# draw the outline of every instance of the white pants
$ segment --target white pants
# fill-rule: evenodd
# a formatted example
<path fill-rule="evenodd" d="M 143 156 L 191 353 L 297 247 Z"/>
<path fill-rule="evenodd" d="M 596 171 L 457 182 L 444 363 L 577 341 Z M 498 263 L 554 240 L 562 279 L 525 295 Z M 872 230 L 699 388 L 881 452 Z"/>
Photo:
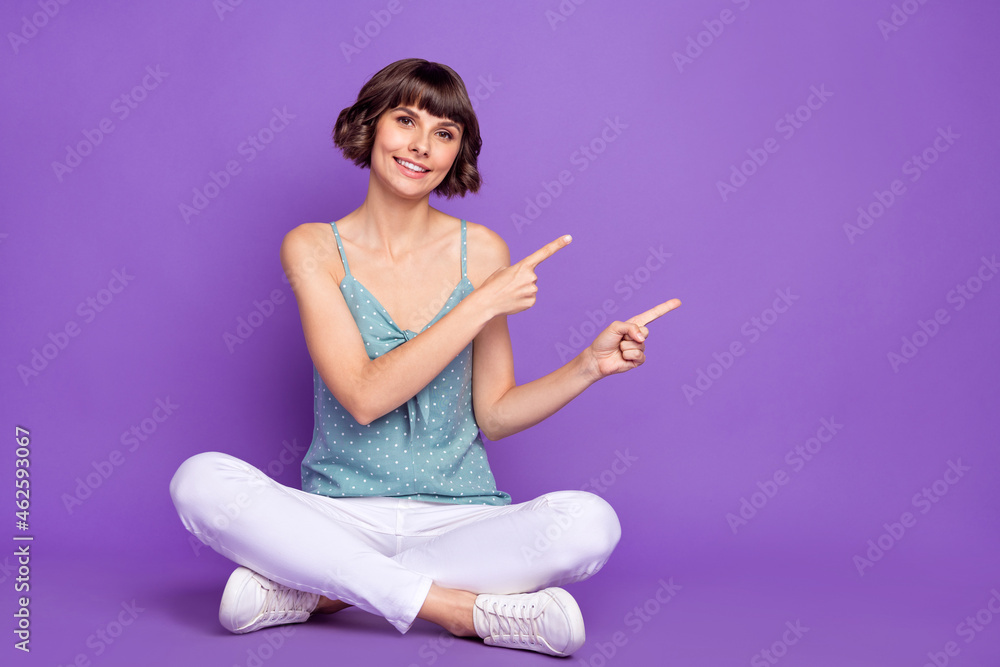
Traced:
<path fill-rule="evenodd" d="M 601 569 L 620 539 L 621 528 L 613 508 L 598 495 L 577 490 L 551 492 L 526 502 L 501 506 L 445 503 L 388 497 L 332 498 L 281 485 L 250 464 L 224 453 L 204 452 L 184 460 L 170 482 L 170 493 L 184 526 L 202 542 L 229 559 L 286 586 L 340 600 L 386 618 L 402 634 L 408 630 L 422 606 L 431 584 L 478 593 L 510 594 L 535 591 L 588 578 Z"/>

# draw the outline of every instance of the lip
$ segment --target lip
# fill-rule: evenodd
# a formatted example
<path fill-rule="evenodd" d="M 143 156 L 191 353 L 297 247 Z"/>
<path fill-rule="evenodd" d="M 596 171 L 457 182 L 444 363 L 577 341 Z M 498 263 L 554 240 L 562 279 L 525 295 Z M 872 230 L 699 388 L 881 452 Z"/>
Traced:
<path fill-rule="evenodd" d="M 430 173 L 430 169 L 424 165 L 409 158 L 399 158 L 393 156 L 394 161 L 397 165 L 398 169 L 407 176 L 411 178 L 418 179 L 425 177 Z M 399 163 L 399 159 L 402 159 L 409 163 L 414 164 L 426 170 L 425 172 L 415 172 L 411 170 Z"/>

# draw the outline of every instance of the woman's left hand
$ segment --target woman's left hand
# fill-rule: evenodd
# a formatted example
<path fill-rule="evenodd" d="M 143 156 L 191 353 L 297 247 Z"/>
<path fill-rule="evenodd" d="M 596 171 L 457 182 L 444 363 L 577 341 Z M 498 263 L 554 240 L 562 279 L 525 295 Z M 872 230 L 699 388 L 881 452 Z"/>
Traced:
<path fill-rule="evenodd" d="M 680 299 L 672 299 L 624 322 L 614 321 L 596 337 L 588 348 L 599 379 L 638 367 L 645 361 L 645 340 L 649 333 L 647 324 L 681 305 Z"/>

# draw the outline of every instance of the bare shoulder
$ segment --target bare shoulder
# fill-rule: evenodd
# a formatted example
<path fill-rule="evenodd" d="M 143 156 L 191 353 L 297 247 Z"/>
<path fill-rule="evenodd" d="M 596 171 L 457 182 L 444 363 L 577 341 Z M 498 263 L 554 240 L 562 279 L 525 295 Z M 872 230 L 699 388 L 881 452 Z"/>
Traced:
<path fill-rule="evenodd" d="M 296 246 L 308 241 L 316 242 L 329 235 L 332 239 L 332 233 L 330 223 L 314 222 L 303 223 L 289 230 L 286 234 L 283 240 L 283 246 L 287 243 Z"/>
<path fill-rule="evenodd" d="M 344 273 L 335 239 L 329 223 L 311 222 L 301 224 L 288 231 L 282 241 L 280 249 L 280 260 L 293 289 L 304 278 L 317 275 L 329 274 L 339 281 Z"/>
<path fill-rule="evenodd" d="M 486 226 L 471 222 L 467 222 L 467 248 L 468 270 L 469 277 L 472 283 L 477 286 L 490 275 L 498 269 L 510 265 L 510 254 L 508 246 L 501 236 Z"/>

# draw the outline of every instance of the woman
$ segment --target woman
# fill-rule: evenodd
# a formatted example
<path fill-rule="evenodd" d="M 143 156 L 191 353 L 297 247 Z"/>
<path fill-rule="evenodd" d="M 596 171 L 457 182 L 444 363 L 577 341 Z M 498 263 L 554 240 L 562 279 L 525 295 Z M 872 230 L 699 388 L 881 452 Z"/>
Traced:
<path fill-rule="evenodd" d="M 446 215 L 428 205 L 431 191 L 450 198 L 479 190 L 480 178 L 476 165 L 481 143 L 477 121 L 461 78 L 447 66 L 411 58 L 388 65 L 364 85 L 354 105 L 340 112 L 333 139 L 347 158 L 370 170 L 368 193 L 360 207 L 334 223 L 306 223 L 287 233 L 281 248 L 281 261 L 296 295 L 308 350 L 314 363 L 315 421 L 313 440 L 302 464 L 303 490 L 286 488 L 237 458 L 214 451 L 195 455 L 182 464 L 171 481 L 170 492 L 185 527 L 206 544 L 241 565 L 230 577 L 220 605 L 220 622 L 235 634 L 308 619 L 312 613 L 332 613 L 352 605 L 383 616 L 403 634 L 417 617 L 437 623 L 457 636 L 481 637 L 488 644 L 565 656 L 582 646 L 585 626 L 578 605 L 560 585 L 584 579 L 599 571 L 621 537 L 615 510 L 599 496 L 583 491 L 555 491 L 518 505 L 495 486 L 479 431 L 493 441 L 540 423 L 600 378 L 639 366 L 644 360 L 645 324 L 681 304 L 673 299 L 627 322 L 614 322 L 569 364 L 531 383 L 516 385 L 506 317 L 534 305 L 536 265 L 572 241 L 564 235 L 511 267 L 507 245 L 488 228 Z"/>

